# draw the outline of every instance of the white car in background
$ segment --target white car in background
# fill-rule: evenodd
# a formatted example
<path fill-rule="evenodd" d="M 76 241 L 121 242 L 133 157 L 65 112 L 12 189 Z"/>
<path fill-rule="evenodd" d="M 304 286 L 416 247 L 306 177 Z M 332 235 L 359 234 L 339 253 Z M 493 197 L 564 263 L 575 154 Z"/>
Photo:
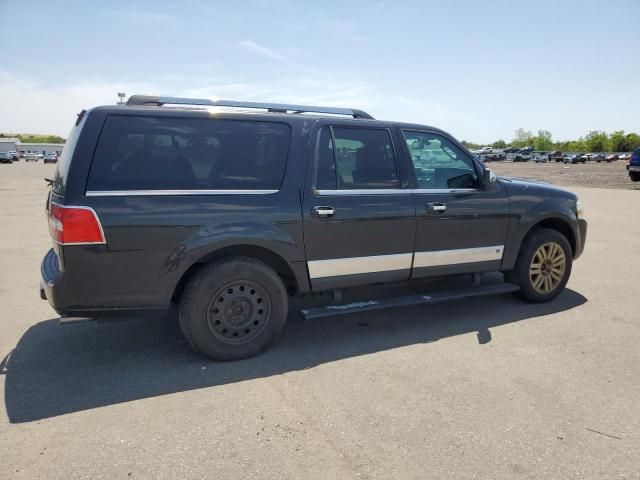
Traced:
<path fill-rule="evenodd" d="M 24 158 L 25 162 L 33 161 L 37 162 L 39 160 L 43 159 L 43 155 L 33 152 L 29 152 L 24 154 Z"/>
<path fill-rule="evenodd" d="M 43 163 L 56 163 L 58 162 L 58 158 L 57 154 L 53 153 L 50 153 L 46 155 L 43 160 Z"/>

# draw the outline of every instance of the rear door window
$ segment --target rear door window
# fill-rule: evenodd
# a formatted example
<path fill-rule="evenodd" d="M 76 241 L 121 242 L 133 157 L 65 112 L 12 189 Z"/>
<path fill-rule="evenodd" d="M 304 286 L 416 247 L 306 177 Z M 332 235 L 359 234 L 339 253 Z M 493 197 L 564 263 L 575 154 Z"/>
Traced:
<path fill-rule="evenodd" d="M 317 165 L 316 186 L 318 190 L 330 190 L 393 189 L 399 187 L 399 179 L 394 151 L 389 131 L 385 129 L 334 127 L 324 127 L 320 133 L 317 155 Z"/>
<path fill-rule="evenodd" d="M 87 187 L 88 191 L 157 190 L 275 190 L 280 188 L 284 173 L 290 140 L 290 127 L 284 123 L 214 119 L 172 118 L 110 115 L 107 119 L 99 139 L 92 164 Z"/>

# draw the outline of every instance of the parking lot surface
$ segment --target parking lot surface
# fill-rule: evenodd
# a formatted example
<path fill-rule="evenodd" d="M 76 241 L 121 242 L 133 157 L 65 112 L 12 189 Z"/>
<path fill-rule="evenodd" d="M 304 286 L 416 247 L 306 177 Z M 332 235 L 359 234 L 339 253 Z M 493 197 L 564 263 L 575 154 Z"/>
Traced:
<path fill-rule="evenodd" d="M 584 164 L 568 164 L 552 162 L 536 163 L 532 161 L 523 163 L 516 163 L 508 161 L 490 162 L 486 164 L 499 175 L 515 176 L 544 181 L 563 186 L 609 188 L 636 190 L 640 190 L 640 182 L 632 182 L 626 169 L 627 161 L 618 160 L 610 163 L 590 161 Z"/>
<path fill-rule="evenodd" d="M 109 323 L 60 326 L 52 309 L 38 297 L 39 263 L 50 244 L 44 213 L 46 182 L 55 166 L 24 163 L 0 166 L 1 283 L 0 391 L 0 479 L 67 478 L 219 478 L 404 478 L 553 479 L 640 478 L 640 273 L 640 204 L 637 191 L 570 187 L 582 198 L 589 223 L 586 252 L 576 263 L 567 290 L 551 304 L 527 305 L 509 295 L 469 299 L 461 302 L 391 310 L 304 322 L 292 311 L 284 336 L 276 346 L 260 357 L 232 363 L 214 363 L 192 352 L 181 336 L 173 314 Z"/>

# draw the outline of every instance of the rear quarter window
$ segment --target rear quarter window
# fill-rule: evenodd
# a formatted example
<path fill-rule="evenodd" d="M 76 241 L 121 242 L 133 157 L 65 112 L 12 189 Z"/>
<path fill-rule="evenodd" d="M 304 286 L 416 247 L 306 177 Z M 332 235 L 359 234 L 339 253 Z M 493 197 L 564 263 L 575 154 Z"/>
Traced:
<path fill-rule="evenodd" d="M 97 144 L 87 186 L 87 191 L 170 190 L 273 190 L 281 188 L 290 141 L 290 128 L 287 124 L 272 122 L 231 120 L 110 115 L 106 121 Z"/>
<path fill-rule="evenodd" d="M 55 194 L 63 195 L 65 191 L 67 178 L 73 155 L 79 137 L 88 115 L 84 113 L 81 118 L 71 130 L 65 142 L 63 149 L 59 158 L 53 180 L 52 189 Z"/>

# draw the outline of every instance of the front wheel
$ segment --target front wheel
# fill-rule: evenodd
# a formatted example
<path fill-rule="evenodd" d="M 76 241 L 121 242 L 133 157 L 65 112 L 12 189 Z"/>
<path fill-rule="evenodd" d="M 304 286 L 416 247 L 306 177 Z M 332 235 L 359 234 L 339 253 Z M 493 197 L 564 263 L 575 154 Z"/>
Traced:
<path fill-rule="evenodd" d="M 541 228 L 533 231 L 524 239 L 514 270 L 507 275 L 508 280 L 517 284 L 520 288 L 518 295 L 529 302 L 540 303 L 550 301 L 559 295 L 565 287 L 570 275 L 572 267 L 572 249 L 566 237 L 555 230 Z"/>
<path fill-rule="evenodd" d="M 635 182 L 639 182 L 640 180 L 640 173 L 637 173 L 633 172 L 635 173 L 630 173 L 630 177 L 631 181 Z"/>
<path fill-rule="evenodd" d="M 180 327 L 185 337 L 194 349 L 216 360 L 235 360 L 249 357 L 259 354 L 278 338 L 285 324 L 288 310 L 288 298 L 285 286 L 280 278 L 270 267 L 253 258 L 235 257 L 217 261 L 202 268 L 187 284 L 180 301 L 179 314 Z"/>

